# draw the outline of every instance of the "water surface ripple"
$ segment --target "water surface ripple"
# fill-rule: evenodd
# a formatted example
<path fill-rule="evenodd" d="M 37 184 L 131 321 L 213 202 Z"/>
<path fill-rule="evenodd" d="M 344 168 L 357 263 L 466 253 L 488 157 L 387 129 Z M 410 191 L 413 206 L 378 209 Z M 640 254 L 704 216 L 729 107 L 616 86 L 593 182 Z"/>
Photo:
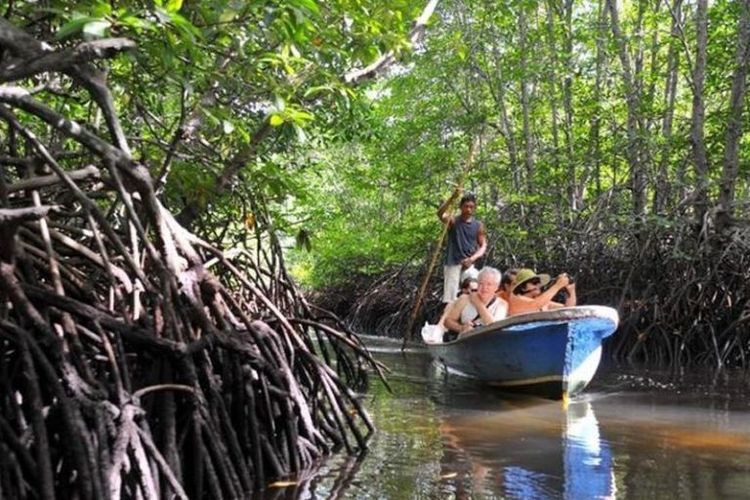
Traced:
<path fill-rule="evenodd" d="M 750 499 L 750 383 L 747 374 L 725 373 L 717 375 L 693 371 L 678 375 L 632 368 L 601 366 L 590 387 L 565 408 L 561 402 L 505 394 L 441 371 L 422 348 L 411 348 L 402 354 L 399 342 L 376 338 L 368 340 L 376 357 L 393 369 L 388 380 L 394 392 L 390 393 L 377 381 L 364 398 L 378 429 L 368 452 L 359 457 L 336 455 L 288 486 L 266 490 L 265 498 L 431 499 L 435 498 L 572 499 L 607 498 L 636 499 Z"/>

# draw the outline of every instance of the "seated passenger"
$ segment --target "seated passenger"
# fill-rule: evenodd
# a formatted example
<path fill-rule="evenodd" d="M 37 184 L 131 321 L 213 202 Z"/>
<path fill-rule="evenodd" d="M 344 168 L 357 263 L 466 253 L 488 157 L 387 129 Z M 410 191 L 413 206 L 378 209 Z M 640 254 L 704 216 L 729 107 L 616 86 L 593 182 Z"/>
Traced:
<path fill-rule="evenodd" d="M 522 313 L 542 311 L 564 307 L 575 306 L 577 302 L 575 284 L 571 282 L 569 276 L 565 273 L 560 274 L 550 286 L 545 289 L 544 288 L 550 281 L 550 276 L 546 274 L 537 274 L 531 269 L 520 269 L 512 286 L 513 292 L 510 297 L 509 304 L 509 315 L 514 315 Z M 568 295 L 564 304 L 552 300 L 564 288 Z"/>
<path fill-rule="evenodd" d="M 506 301 L 495 296 L 502 276 L 498 270 L 490 267 L 485 267 L 478 273 L 478 291 L 465 295 L 460 296 L 451 307 L 445 320 L 445 327 L 452 331 L 462 334 L 478 326 L 490 324 L 506 317 L 508 305 Z"/>
<path fill-rule="evenodd" d="M 518 270 L 519 269 L 511 268 L 506 270 L 502 277 L 500 287 L 497 293 L 497 296 L 503 299 L 507 302 L 510 300 L 511 286 L 515 280 Z"/>
<path fill-rule="evenodd" d="M 456 302 L 457 298 L 463 295 L 467 295 L 473 292 L 478 292 L 478 280 L 474 277 L 471 276 L 464 279 L 461 284 L 460 290 L 457 295 L 455 300 L 445 305 L 444 311 L 438 323 L 437 324 L 445 329 L 445 319 L 450 311 L 452 307 Z"/>

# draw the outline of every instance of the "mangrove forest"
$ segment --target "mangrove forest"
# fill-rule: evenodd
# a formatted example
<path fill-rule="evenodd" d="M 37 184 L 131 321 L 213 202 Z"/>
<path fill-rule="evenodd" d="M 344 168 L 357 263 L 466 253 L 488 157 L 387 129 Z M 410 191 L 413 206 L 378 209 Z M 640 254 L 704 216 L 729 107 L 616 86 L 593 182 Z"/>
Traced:
<path fill-rule="evenodd" d="M 361 454 L 376 430 L 365 397 L 374 377 L 388 388 L 388 367 L 371 355 L 362 333 L 418 344 L 420 327 L 441 317 L 445 229 L 435 213 L 455 191 L 476 195 L 476 216 L 485 226 L 487 248 L 476 267 L 523 268 L 575 277 L 579 304 L 608 305 L 619 312 L 620 326 L 603 347 L 610 360 L 671 368 L 749 369 L 750 363 L 750 133 L 747 86 L 750 57 L 750 0 L 2 0 L 0 15 L 0 499 L 249 498 L 271 485 L 313 469 L 332 453 Z"/>

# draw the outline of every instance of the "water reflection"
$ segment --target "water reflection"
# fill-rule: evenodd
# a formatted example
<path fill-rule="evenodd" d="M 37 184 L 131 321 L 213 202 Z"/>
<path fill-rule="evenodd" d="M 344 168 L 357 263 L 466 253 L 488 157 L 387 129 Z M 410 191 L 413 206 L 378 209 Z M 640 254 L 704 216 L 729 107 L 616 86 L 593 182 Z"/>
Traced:
<path fill-rule="evenodd" d="M 360 457 L 335 456 L 287 484 L 265 490 L 265 498 L 364 498 L 383 499 L 440 498 L 577 499 L 600 498 L 634 499 L 649 498 L 750 498 L 750 402 L 747 379 L 719 388 L 703 385 L 710 377 L 680 381 L 640 370 L 631 374 L 619 370 L 598 374 L 587 392 L 564 408 L 561 402 L 505 394 L 435 370 L 427 353 L 416 351 L 401 355 L 398 344 L 375 346 L 378 358 L 392 368 L 389 380 L 393 393 L 376 383 L 364 398 L 378 429 L 368 452 Z"/>
<path fill-rule="evenodd" d="M 570 498 L 611 498 L 615 492 L 615 487 L 612 452 L 608 443 L 600 438 L 599 426 L 590 403 L 582 402 L 573 405 L 568 409 L 563 443 L 564 453 L 565 479 L 565 497 Z"/>
<path fill-rule="evenodd" d="M 600 438 L 600 430 L 590 402 L 585 401 L 575 402 L 564 409 L 562 403 L 528 399 L 521 399 L 507 403 L 519 405 L 514 409 L 478 415 L 446 416 L 440 425 L 444 448 L 441 477 L 446 484 L 444 491 L 461 498 L 477 494 L 526 499 L 547 498 L 612 498 L 615 492 L 612 452 L 608 443 Z"/>

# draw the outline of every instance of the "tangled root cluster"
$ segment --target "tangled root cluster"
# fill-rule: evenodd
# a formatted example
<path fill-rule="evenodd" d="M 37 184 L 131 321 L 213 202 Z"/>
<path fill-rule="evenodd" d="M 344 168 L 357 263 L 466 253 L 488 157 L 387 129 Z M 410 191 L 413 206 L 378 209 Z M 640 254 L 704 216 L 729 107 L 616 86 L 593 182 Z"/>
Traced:
<path fill-rule="evenodd" d="M 161 203 L 148 168 L 132 159 L 102 72 L 86 60 L 111 55 L 134 46 L 126 40 L 104 40 L 58 53 L 0 17 L 0 72 L 5 80 L 27 78 L 43 68 L 33 62 L 43 58 L 60 76 L 85 88 L 100 110 L 113 141 L 109 142 L 20 87 L 0 85 L 0 133 L 4 149 L 0 154 L 0 473 L 0 496 L 11 498 L 243 498 L 264 487 L 270 479 L 299 472 L 332 449 L 362 450 L 373 428 L 352 387 L 364 383 L 368 367 L 380 370 L 353 333 L 345 331 L 335 316 L 310 306 L 286 273 L 274 235 L 257 238 L 262 244 L 252 252 L 223 253 L 185 230 Z"/>

